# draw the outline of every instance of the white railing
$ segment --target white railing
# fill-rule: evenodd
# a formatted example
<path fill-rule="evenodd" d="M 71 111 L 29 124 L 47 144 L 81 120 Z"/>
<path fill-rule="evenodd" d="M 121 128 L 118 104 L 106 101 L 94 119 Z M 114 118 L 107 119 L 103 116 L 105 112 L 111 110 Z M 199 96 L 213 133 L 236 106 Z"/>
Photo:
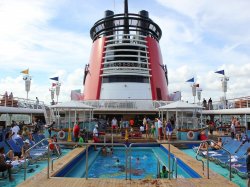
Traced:
<path fill-rule="evenodd" d="M 250 96 L 246 96 L 246 97 L 235 98 L 231 99 L 227 99 L 226 102 L 222 101 L 217 101 L 213 102 L 212 106 L 209 106 L 207 103 L 207 108 L 206 106 L 205 110 L 215 110 L 226 109 L 243 108 L 250 108 Z"/>
<path fill-rule="evenodd" d="M 84 101 L 84 103 L 91 106 L 95 108 L 94 110 L 141 110 L 145 111 L 158 110 L 157 108 L 161 106 L 163 106 L 170 103 L 169 101 L 161 101 L 143 100 L 86 100 L 88 101 Z"/>
<path fill-rule="evenodd" d="M 12 97 L 3 95 L 0 95 L 0 106 L 11 107 L 25 108 L 36 109 L 42 109 L 42 105 L 44 105 L 44 102 L 40 100 L 38 104 L 36 100 L 34 100 L 28 99 L 16 97 Z"/>

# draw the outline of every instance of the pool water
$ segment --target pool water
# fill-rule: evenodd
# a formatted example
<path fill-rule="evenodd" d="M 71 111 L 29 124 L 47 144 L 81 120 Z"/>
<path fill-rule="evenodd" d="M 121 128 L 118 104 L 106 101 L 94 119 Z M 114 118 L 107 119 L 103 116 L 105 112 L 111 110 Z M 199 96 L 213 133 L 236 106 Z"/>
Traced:
<path fill-rule="evenodd" d="M 217 165 L 211 161 L 210 160 L 209 165 L 210 169 L 226 178 L 229 180 L 229 170 L 225 168 L 223 168 L 219 165 Z M 245 187 L 247 183 L 247 180 L 243 179 L 236 174 L 234 174 L 232 173 L 233 176 L 232 181 L 233 182 L 241 187 Z M 192 156 L 194 159 L 196 155 L 196 153 L 191 149 L 183 149 L 182 151 L 186 153 L 188 155 Z M 206 160 L 205 161 L 206 163 Z"/>
<path fill-rule="evenodd" d="M 14 187 L 23 182 L 24 180 L 24 169 L 21 169 L 18 173 L 14 174 L 12 174 L 12 176 L 14 179 L 14 181 L 10 182 L 9 182 L 8 178 L 6 179 L 1 179 L 0 182 L 0 186 L 3 187 Z M 47 160 L 41 160 L 43 161 L 39 161 L 36 163 L 28 166 L 27 170 L 26 179 L 27 179 L 35 175 L 40 172 L 45 168 L 47 167 Z M 62 156 L 66 155 L 69 151 L 70 153 L 70 149 L 62 149 Z M 33 169 L 33 171 L 31 172 L 27 171 L 31 169 Z M 47 175 L 47 172 L 45 172 L 44 175 Z"/>
<path fill-rule="evenodd" d="M 109 178 L 126 179 L 126 172 L 127 170 L 127 176 L 129 179 L 130 171 L 130 157 L 131 159 L 131 179 L 149 179 L 156 178 L 160 170 L 164 164 L 168 169 L 168 156 L 166 152 L 160 147 L 137 147 L 133 148 L 131 157 L 128 153 L 128 158 L 127 163 L 128 165 L 126 170 L 126 157 L 124 148 L 120 147 L 115 147 L 112 155 L 103 156 L 100 150 L 96 151 L 90 150 L 88 158 L 88 178 Z M 85 173 L 86 163 L 85 153 L 80 156 L 78 160 L 74 160 L 71 162 L 76 164 L 69 164 L 70 166 L 56 176 L 61 177 L 70 177 L 81 178 L 86 177 L 86 171 Z M 192 170 L 189 168 L 183 168 L 178 165 L 178 178 L 197 178 L 201 177 L 196 174 L 196 175 L 191 172 L 191 175 L 187 170 Z M 170 170 L 175 169 L 171 158 Z M 175 177 L 175 171 L 173 171 L 174 175 L 171 176 L 171 178 Z M 119 160 L 119 163 L 116 161 Z"/>
<path fill-rule="evenodd" d="M 116 148 L 113 155 L 104 156 L 101 154 L 98 155 L 95 161 L 91 166 L 89 172 L 89 177 L 92 178 L 120 178 L 124 179 L 126 174 L 126 164 L 125 153 L 123 149 L 120 149 Z M 132 170 L 131 169 L 132 178 L 136 179 L 143 178 L 156 178 L 157 174 L 157 158 L 156 158 L 152 149 L 136 149 L 133 153 L 131 158 L 131 162 Z M 128 165 L 130 161 L 129 156 L 128 161 Z M 131 170 L 127 169 L 127 173 Z M 117 160 L 119 160 L 119 163 L 117 163 Z"/>

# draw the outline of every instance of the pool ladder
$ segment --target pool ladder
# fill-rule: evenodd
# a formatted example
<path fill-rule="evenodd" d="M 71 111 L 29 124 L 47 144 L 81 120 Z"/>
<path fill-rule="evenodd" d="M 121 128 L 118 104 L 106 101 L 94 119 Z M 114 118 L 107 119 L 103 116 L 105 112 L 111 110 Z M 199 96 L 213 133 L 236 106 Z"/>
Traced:
<path fill-rule="evenodd" d="M 196 153 L 196 160 L 201 161 L 202 163 L 203 175 L 205 175 L 204 170 L 204 162 L 203 160 L 198 158 L 199 153 L 202 145 L 205 143 L 207 147 L 206 151 L 207 153 L 206 157 L 207 161 L 207 177 L 209 180 L 209 153 L 208 149 L 209 145 L 208 141 L 209 142 L 211 143 L 212 142 L 216 145 L 218 144 L 213 140 L 206 140 L 202 142 L 201 142 Z M 231 153 L 226 149 L 222 146 L 221 145 L 221 149 L 225 151 L 229 156 L 229 177 L 230 181 L 232 181 L 232 177 L 231 164 Z"/>

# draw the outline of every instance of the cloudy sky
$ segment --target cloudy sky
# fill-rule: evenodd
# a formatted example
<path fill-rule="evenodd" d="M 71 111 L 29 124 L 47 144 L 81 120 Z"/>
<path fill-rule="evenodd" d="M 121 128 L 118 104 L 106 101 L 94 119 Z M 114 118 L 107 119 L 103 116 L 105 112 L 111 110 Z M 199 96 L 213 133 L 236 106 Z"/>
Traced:
<path fill-rule="evenodd" d="M 1 68 L 0 79 L 0 95 L 6 91 L 13 92 L 16 97 L 26 97 L 21 71 L 28 68 L 32 77 L 32 83 L 29 97 L 33 99 L 37 96 L 48 103 L 50 99 L 49 89 L 52 82 L 49 77 L 59 76 L 62 85 L 59 101 L 66 101 L 70 99 L 70 89 L 83 89 L 82 83 L 84 66 L 88 63 L 92 42 L 89 36 L 89 31 L 95 22 L 103 17 L 105 10 L 109 9 L 117 13 L 123 13 L 123 0 L 20 0 L 0 0 L 0 64 Z M 136 13 L 143 9 L 149 11 L 151 19 L 161 27 L 163 35 L 160 41 L 163 59 L 169 70 L 169 92 L 181 91 L 183 100 L 193 101 L 190 84 L 185 81 L 193 77 L 203 90 L 202 97 L 211 98 L 215 101 L 223 96 L 219 74 L 214 74 L 215 71 L 224 69 L 226 75 L 230 78 L 227 94 L 228 98 L 250 96 L 250 75 L 250 0 L 244 0 L 156 0 L 129 0 L 129 12 Z"/>

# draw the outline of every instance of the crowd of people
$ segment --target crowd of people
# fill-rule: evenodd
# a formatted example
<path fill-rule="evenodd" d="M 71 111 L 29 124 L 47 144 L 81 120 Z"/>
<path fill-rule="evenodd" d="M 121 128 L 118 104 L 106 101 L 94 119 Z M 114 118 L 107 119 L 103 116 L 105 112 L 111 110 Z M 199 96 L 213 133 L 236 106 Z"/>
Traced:
<path fill-rule="evenodd" d="M 23 121 L 18 123 L 17 122 L 13 120 L 11 124 L 11 128 L 6 128 L 5 126 L 2 130 L 2 140 L 0 141 L 8 140 L 12 140 L 16 143 L 17 139 L 21 139 L 23 141 L 23 145 L 21 147 L 21 153 L 17 152 L 15 152 L 11 149 L 7 152 L 6 153 L 4 147 L 0 147 L 0 172 L 7 171 L 9 175 L 9 180 L 12 182 L 13 178 L 11 174 L 11 170 L 13 166 L 22 162 L 24 162 L 24 159 L 31 158 L 30 152 L 28 150 L 31 146 L 31 142 L 29 141 L 33 141 L 32 133 L 33 134 L 39 133 L 42 129 L 43 124 L 41 120 L 37 119 L 39 120 L 35 120 L 32 124 L 25 124 Z"/>
<path fill-rule="evenodd" d="M 168 140 L 170 142 L 174 127 L 174 120 L 172 116 L 169 120 L 165 119 L 161 120 L 161 118 L 156 118 L 153 120 L 150 119 L 145 116 L 142 120 L 137 120 L 137 121 L 133 119 L 128 120 L 124 120 L 122 117 L 120 121 L 115 118 L 117 117 L 113 117 L 113 119 L 109 122 L 108 120 L 107 123 L 111 128 L 114 133 L 121 132 L 124 136 L 125 132 L 123 131 L 127 130 L 129 132 L 129 136 L 134 138 L 139 137 L 145 136 L 147 138 L 155 138 L 161 140 Z"/>

